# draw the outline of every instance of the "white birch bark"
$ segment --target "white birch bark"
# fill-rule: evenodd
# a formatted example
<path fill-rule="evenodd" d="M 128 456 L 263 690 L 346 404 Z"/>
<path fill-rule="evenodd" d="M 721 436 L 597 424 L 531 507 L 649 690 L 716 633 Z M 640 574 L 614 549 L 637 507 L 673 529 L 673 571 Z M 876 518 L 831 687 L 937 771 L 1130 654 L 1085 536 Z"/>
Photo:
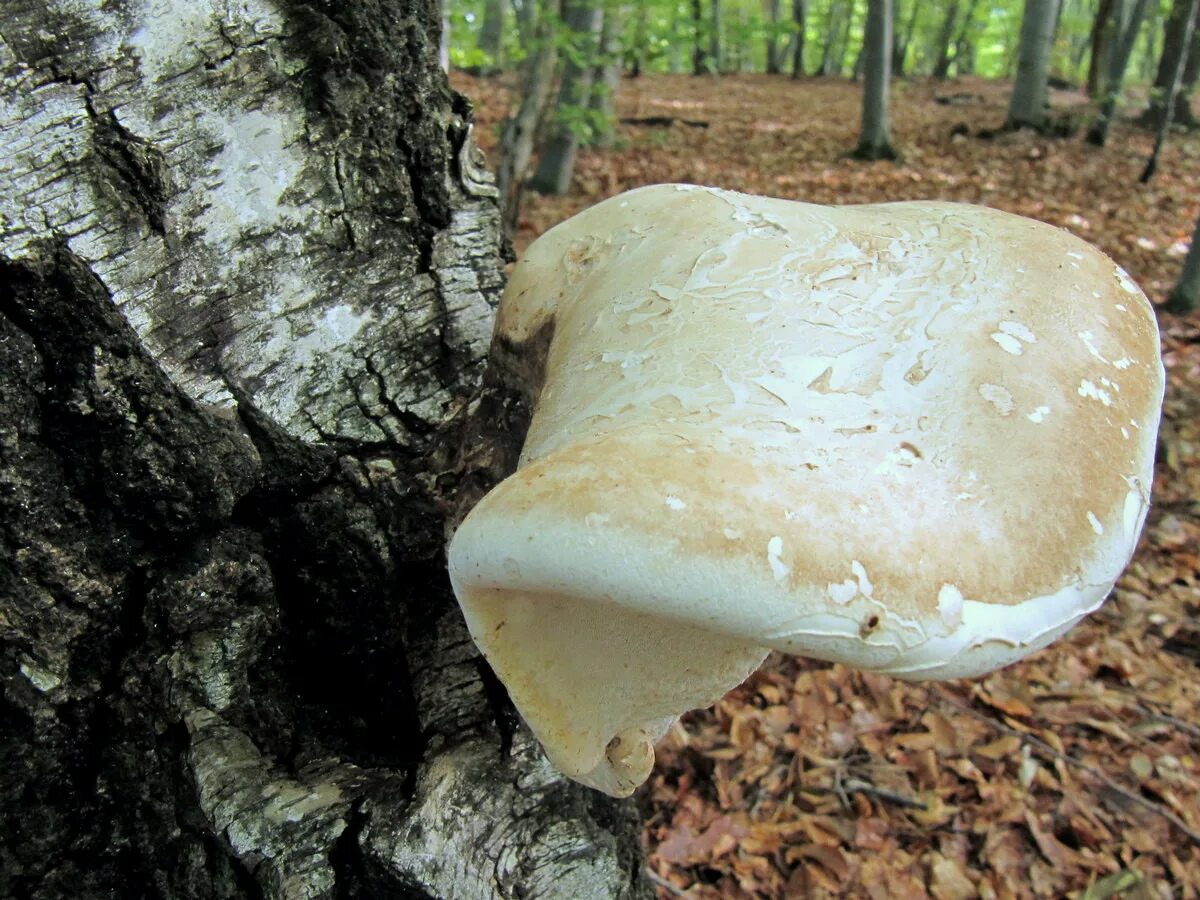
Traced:
<path fill-rule="evenodd" d="M 0 804 L 23 820 L 23 834 L 0 839 L 0 895 L 218 897 L 629 897 L 645 894 L 632 808 L 600 800 L 549 771 L 469 640 L 445 579 L 441 543 L 459 510 L 513 463 L 525 412 L 495 373 L 480 387 L 504 262 L 495 184 L 471 142 L 468 104 L 449 90 L 438 62 L 439 5 L 433 0 L 330 4 L 293 0 L 12 0 L 0 7 L 0 432 L 0 739 L 23 763 L 0 769 Z"/>

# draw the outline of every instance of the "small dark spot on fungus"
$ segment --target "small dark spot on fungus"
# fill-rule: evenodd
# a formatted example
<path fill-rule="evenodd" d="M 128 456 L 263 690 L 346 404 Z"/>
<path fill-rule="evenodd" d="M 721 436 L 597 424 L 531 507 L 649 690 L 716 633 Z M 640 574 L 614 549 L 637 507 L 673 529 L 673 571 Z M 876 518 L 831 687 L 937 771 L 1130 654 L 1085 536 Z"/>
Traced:
<path fill-rule="evenodd" d="M 860 637 L 864 637 L 868 635 L 877 628 L 880 622 L 880 618 L 877 614 L 873 614 L 866 618 L 860 627 Z"/>
<path fill-rule="evenodd" d="M 912 444 L 906 441 L 900 443 L 900 449 L 905 450 L 918 459 L 922 459 L 923 457 L 922 453 Z"/>

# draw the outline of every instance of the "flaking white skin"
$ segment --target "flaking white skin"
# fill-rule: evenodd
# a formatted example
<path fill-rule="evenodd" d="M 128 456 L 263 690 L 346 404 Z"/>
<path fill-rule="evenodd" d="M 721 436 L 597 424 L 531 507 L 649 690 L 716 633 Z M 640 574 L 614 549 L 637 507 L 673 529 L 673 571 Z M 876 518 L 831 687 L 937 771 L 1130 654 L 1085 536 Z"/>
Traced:
<path fill-rule="evenodd" d="M 654 743 L 681 712 L 713 702 L 755 669 L 770 648 L 913 678 L 966 677 L 1004 666 L 1051 642 L 1102 602 L 1131 555 L 1145 518 L 1164 379 L 1153 311 L 1127 275 L 1091 245 L 1050 226 L 980 207 L 938 203 L 827 207 L 666 184 L 630 192 L 595 206 L 543 235 L 518 264 L 502 301 L 496 336 L 518 345 L 552 322 L 554 333 L 519 469 L 470 512 L 449 547 L 450 576 L 472 634 L 556 766 L 571 777 L 616 796 L 628 795 L 651 771 Z"/>

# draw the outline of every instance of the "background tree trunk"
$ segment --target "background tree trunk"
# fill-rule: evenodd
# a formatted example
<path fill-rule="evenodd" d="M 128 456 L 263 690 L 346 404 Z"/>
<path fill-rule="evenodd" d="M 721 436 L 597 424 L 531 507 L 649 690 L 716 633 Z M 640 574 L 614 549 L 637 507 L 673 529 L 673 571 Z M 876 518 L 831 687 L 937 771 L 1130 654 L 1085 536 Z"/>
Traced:
<path fill-rule="evenodd" d="M 705 32 L 703 17 L 702 0 L 691 0 L 691 6 L 694 42 L 693 51 L 693 75 L 700 76 L 709 73 L 711 69 L 704 40 Z"/>
<path fill-rule="evenodd" d="M 0 895 L 16 897 L 605 897 L 643 894 L 634 811 L 567 782 L 547 766 L 467 636 L 444 575 L 443 538 L 459 512 L 511 464 L 527 414 L 502 367 L 480 380 L 503 263 L 495 185 L 471 142 L 468 104 L 449 90 L 437 60 L 438 6 L 434 0 L 367 0 L 355 4 L 198 0 L 115 5 L 104 0 L 44 0 L 0 6 L 0 124 L 8 151 L 0 161 L 0 714 Z"/>
<path fill-rule="evenodd" d="M 501 70 L 503 66 L 503 43 L 508 0 L 485 0 L 483 18 L 479 40 L 479 48 L 487 54 L 489 59 L 483 68 L 485 73 Z"/>
<path fill-rule="evenodd" d="M 558 46 L 554 33 L 561 20 L 561 0 L 548 0 L 538 20 L 535 52 L 525 59 L 521 98 L 516 111 L 506 120 L 501 138 L 501 158 L 497 179 L 505 235 L 511 236 L 518 227 L 525 182 L 533 156 L 539 129 L 549 105 L 558 64 Z"/>
<path fill-rule="evenodd" d="M 957 0 L 953 0 L 948 5 L 944 16 L 942 26 L 937 35 L 934 53 L 936 60 L 932 73 L 934 78 L 943 80 L 947 78 L 953 57 L 954 40 L 959 10 L 959 4 Z"/>
<path fill-rule="evenodd" d="M 603 9 L 599 43 L 599 60 L 595 68 L 588 105 L 593 114 L 592 119 L 594 131 L 593 145 L 603 148 L 611 148 L 616 140 L 616 125 L 615 98 L 620 85 L 621 69 L 621 43 L 623 23 L 626 10 L 615 4 L 610 3 Z"/>
<path fill-rule="evenodd" d="M 875 160 L 897 158 L 891 145 L 888 110 L 888 97 L 891 68 L 892 32 L 891 0 L 869 0 L 864 40 L 865 74 L 863 101 L 862 132 L 855 154 L 859 158 Z"/>
<path fill-rule="evenodd" d="M 1006 127 L 1012 130 L 1027 127 L 1040 128 L 1044 123 L 1051 48 L 1058 9 L 1058 0 L 1026 0 L 1019 43 L 1017 72 L 1007 116 Z"/>
<path fill-rule="evenodd" d="M 441 26 L 439 35 L 438 50 L 439 64 L 443 70 L 448 73 L 450 68 L 451 21 L 450 17 L 449 0 L 441 0 L 439 7 L 440 22 Z"/>
<path fill-rule="evenodd" d="M 825 77 L 832 75 L 835 65 L 840 65 L 840 57 L 836 56 L 837 50 L 837 42 L 841 18 L 845 11 L 846 0 L 831 0 L 826 11 L 825 36 L 820 63 L 818 69 L 818 75 Z"/>
<path fill-rule="evenodd" d="M 1186 61 L 1181 55 L 1175 59 L 1175 69 L 1170 79 L 1162 107 L 1162 114 L 1158 121 L 1153 148 L 1139 181 L 1145 184 L 1151 179 L 1157 170 L 1159 158 L 1172 123 L 1172 114 L 1182 81 Z M 1184 48 L 1189 46 L 1193 38 L 1197 15 L 1200 10 L 1200 0 L 1188 0 L 1189 7 L 1183 18 L 1183 34 L 1181 44 Z"/>
<path fill-rule="evenodd" d="M 1163 44 L 1150 97 L 1149 105 L 1142 117 L 1142 123 L 1152 128 L 1158 128 L 1167 108 L 1166 99 L 1177 73 L 1181 59 L 1187 54 L 1183 73 L 1176 91 L 1176 99 L 1171 117 L 1174 122 L 1190 127 L 1195 124 L 1188 97 L 1181 104 L 1180 99 L 1184 91 L 1180 90 L 1187 81 L 1187 70 L 1191 65 L 1194 83 L 1196 67 L 1192 65 L 1200 54 L 1200 38 L 1195 27 L 1197 16 L 1192 16 L 1191 41 L 1185 41 L 1184 36 L 1187 29 L 1187 13 L 1192 7 L 1191 0 L 1175 0 L 1163 28 Z"/>
<path fill-rule="evenodd" d="M 979 4 L 979 0 L 968 0 L 966 11 L 960 21 L 958 32 L 954 39 L 954 50 L 953 61 L 956 76 L 960 77 L 974 73 L 975 59 L 975 49 L 973 36 L 976 14 Z"/>
<path fill-rule="evenodd" d="M 711 29 L 709 33 L 709 58 L 712 72 L 717 74 L 725 72 L 722 51 L 722 11 L 721 0 L 710 0 L 711 20 Z"/>
<path fill-rule="evenodd" d="M 577 121 L 588 108 L 595 75 L 596 46 L 602 23 L 602 6 L 595 0 L 569 0 L 564 6 L 564 16 L 575 50 L 566 57 L 562 72 L 561 83 L 555 107 L 555 120 L 548 138 L 540 150 L 538 163 L 529 186 L 542 194 L 561 195 L 569 190 L 581 139 Z"/>
<path fill-rule="evenodd" d="M 1184 314 L 1200 308 L 1200 220 L 1198 220 L 1179 281 L 1172 292 L 1165 307 L 1167 311 Z"/>
<path fill-rule="evenodd" d="M 633 46 L 627 50 L 626 54 L 629 76 L 636 78 L 641 76 L 644 64 L 647 46 L 647 34 L 648 0 L 635 0 L 634 7 L 634 25 Z"/>
<path fill-rule="evenodd" d="M 781 70 L 781 46 L 777 30 L 781 13 L 781 0 L 765 0 L 767 9 L 767 18 L 769 25 L 769 32 L 765 42 L 765 66 L 767 74 L 779 74 Z"/>
<path fill-rule="evenodd" d="M 920 0 L 910 0 L 910 5 L 908 18 L 902 32 L 898 28 L 894 34 L 893 49 L 893 77 L 903 77 L 906 72 L 906 57 L 914 35 L 917 16 L 920 6 Z M 897 10 L 893 17 L 894 26 L 898 19 L 899 13 Z"/>
<path fill-rule="evenodd" d="M 805 75 L 805 62 L 807 15 L 807 0 L 792 0 L 792 14 L 796 32 L 792 46 L 791 76 L 795 79 L 799 79 Z"/>
<path fill-rule="evenodd" d="M 1148 0 L 1133 0 L 1133 4 L 1122 17 L 1121 30 L 1111 50 L 1103 83 L 1103 95 L 1096 118 L 1087 132 L 1087 141 L 1100 147 L 1105 144 L 1109 127 L 1121 94 L 1125 73 L 1139 33 Z"/>
<path fill-rule="evenodd" d="M 538 49 L 534 44 L 539 32 L 539 26 L 541 22 L 541 14 L 538 0 L 513 0 L 514 17 L 517 25 L 518 36 L 521 47 L 526 53 L 534 52 Z"/>
<path fill-rule="evenodd" d="M 846 15 L 842 21 L 840 33 L 837 42 L 837 47 L 834 58 L 834 74 L 840 76 L 847 68 L 847 56 L 850 51 L 851 41 L 851 36 L 853 28 L 856 4 L 851 0 L 847 5 Z"/>
<path fill-rule="evenodd" d="M 1091 32 L 1091 53 L 1087 76 L 1087 94 L 1094 98 L 1100 96 L 1103 90 L 1103 81 L 1107 66 L 1107 61 L 1113 42 L 1113 37 L 1119 28 L 1117 9 L 1118 0 L 1099 0 Z"/>

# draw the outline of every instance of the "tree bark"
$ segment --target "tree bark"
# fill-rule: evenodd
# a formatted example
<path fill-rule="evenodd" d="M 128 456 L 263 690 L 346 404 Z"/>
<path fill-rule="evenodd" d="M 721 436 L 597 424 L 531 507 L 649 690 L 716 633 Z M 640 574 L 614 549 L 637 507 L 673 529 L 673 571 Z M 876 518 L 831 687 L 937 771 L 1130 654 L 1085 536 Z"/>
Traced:
<path fill-rule="evenodd" d="M 722 11 L 721 0 L 710 0 L 711 18 L 711 29 L 709 33 L 709 56 L 711 68 L 714 74 L 719 74 L 725 71 L 722 53 Z"/>
<path fill-rule="evenodd" d="M 485 73 L 497 71 L 503 67 L 503 41 L 507 8 L 508 4 L 507 0 L 485 0 L 483 18 L 479 40 L 479 49 L 488 55 L 488 60 L 483 69 Z"/>
<path fill-rule="evenodd" d="M 1163 28 L 1163 44 L 1150 97 L 1149 106 L 1141 118 L 1142 124 L 1157 130 L 1168 108 L 1167 97 L 1182 61 L 1184 68 L 1177 85 L 1171 118 L 1174 122 L 1190 127 L 1195 124 L 1191 110 L 1190 97 L 1185 97 L 1186 90 L 1182 90 L 1187 80 L 1187 69 L 1200 55 L 1200 38 L 1195 27 L 1197 15 L 1192 15 L 1190 21 L 1192 28 L 1190 41 L 1184 38 L 1189 22 L 1188 13 L 1192 8 L 1191 0 L 1175 0 Z M 1196 77 L 1193 67 L 1193 83 Z"/>
<path fill-rule="evenodd" d="M 958 32 L 954 39 L 954 53 L 953 60 L 956 76 L 960 77 L 974 73 L 975 63 L 975 48 L 972 33 L 974 29 L 976 13 L 979 5 L 979 0 L 969 0 L 966 11 L 960 22 Z"/>
<path fill-rule="evenodd" d="M 629 75 L 634 78 L 641 77 L 646 53 L 647 37 L 647 19 L 648 13 L 647 6 L 648 0 L 634 0 L 634 14 L 635 18 L 634 27 L 633 46 L 627 54 Z"/>
<path fill-rule="evenodd" d="M 781 0 L 766 0 L 767 14 L 770 30 L 765 42 L 765 65 L 767 74 L 779 74 L 782 68 L 781 59 L 781 47 L 777 31 L 781 13 Z"/>
<path fill-rule="evenodd" d="M 942 80 L 947 78 L 953 57 L 952 53 L 954 46 L 953 40 L 957 23 L 959 7 L 957 0 L 952 0 L 945 13 L 942 26 L 938 33 L 935 48 L 936 60 L 932 73 L 934 78 Z"/>
<path fill-rule="evenodd" d="M 1134 4 L 1122 26 L 1111 53 L 1104 81 L 1103 95 L 1096 118 L 1088 130 L 1087 139 L 1092 145 L 1103 146 L 1121 94 L 1125 73 L 1139 33 L 1148 0 L 1134 0 Z"/>
<path fill-rule="evenodd" d="M 792 15 L 796 30 L 792 50 L 791 75 L 793 79 L 799 79 L 805 75 L 805 62 L 807 15 L 807 0 L 792 0 Z"/>
<path fill-rule="evenodd" d="M 495 185 L 471 142 L 469 104 L 449 90 L 437 60 L 438 4 L 432 0 L 332 4 L 310 0 L 164 0 L 142 4 L 89 0 L 13 0 L 0 8 L 0 124 L 7 152 L 0 160 L 0 725 L 0 895 L 31 898 L 644 897 L 634 811 L 569 783 L 549 768 L 469 639 L 446 580 L 441 547 L 458 514 L 512 464 L 527 412 L 500 356 L 480 387 L 504 262 Z"/>
<path fill-rule="evenodd" d="M 1200 309 L 1200 219 L 1198 221 L 1179 281 L 1171 293 L 1165 308 L 1169 312 L 1184 314 Z"/>
<path fill-rule="evenodd" d="M 1180 88 L 1176 96 L 1174 112 L 1172 119 L 1175 123 L 1194 129 L 1199 124 L 1192 110 L 1192 100 L 1197 80 L 1200 75 L 1200 20 L 1194 26 L 1192 43 L 1188 54 Z"/>
<path fill-rule="evenodd" d="M 1118 0 L 1099 0 L 1091 32 L 1091 53 L 1087 76 L 1087 92 L 1090 97 L 1099 97 L 1103 90 L 1104 73 L 1107 69 L 1107 59 L 1111 50 L 1114 34 L 1120 29 L 1116 13 Z"/>
<path fill-rule="evenodd" d="M 517 26 L 519 39 L 522 49 L 527 53 L 537 52 L 536 41 L 540 33 L 541 17 L 538 0 L 514 0 L 513 5 L 515 19 Z"/>
<path fill-rule="evenodd" d="M 821 59 L 818 69 L 818 74 L 824 77 L 831 75 L 835 64 L 835 54 L 838 35 L 839 31 L 838 26 L 845 7 L 846 0 L 830 0 L 826 13 L 825 36 Z M 840 57 L 836 57 L 836 58 L 840 66 Z"/>
<path fill-rule="evenodd" d="M 710 67 L 704 41 L 704 29 L 702 5 L 702 0 L 691 0 L 691 6 L 694 42 L 693 51 L 693 75 L 698 76 L 710 73 Z"/>
<path fill-rule="evenodd" d="M 602 23 L 602 6 L 594 0 L 572 0 L 564 5 L 564 16 L 575 50 L 565 61 L 555 108 L 556 118 L 548 138 L 540 149 L 538 163 L 529 185 L 541 194 L 558 195 L 568 193 L 581 140 L 579 130 L 571 120 L 587 110 L 594 81 L 596 48 Z"/>
<path fill-rule="evenodd" d="M 906 70 L 906 61 L 908 49 L 911 45 L 915 32 L 917 15 L 920 7 L 920 0 L 910 0 L 911 4 L 908 18 L 902 35 L 898 33 L 894 38 L 893 55 L 893 77 L 904 77 Z"/>
<path fill-rule="evenodd" d="M 836 74 L 840 76 L 846 69 L 846 57 L 850 49 L 856 4 L 851 0 L 847 4 L 847 12 L 842 24 L 841 32 L 839 36 L 834 64 L 836 68 Z"/>
<path fill-rule="evenodd" d="M 874 160 L 896 158 L 896 153 L 891 144 L 888 109 L 888 97 L 891 68 L 892 30 L 891 0 L 869 0 L 864 44 L 865 62 L 865 78 L 863 100 L 862 133 L 854 155 L 860 158 Z"/>
<path fill-rule="evenodd" d="M 501 140 L 501 157 L 497 178 L 498 192 L 501 203 L 505 235 L 512 236 L 518 227 L 525 183 L 533 156 L 538 133 L 549 105 L 558 63 L 558 46 L 554 33 L 561 20 L 561 5 L 559 0 L 549 0 L 538 21 L 536 51 L 525 60 L 521 99 L 516 111 L 505 122 Z"/>
<path fill-rule="evenodd" d="M 448 0 L 441 0 L 439 7 L 439 15 L 441 25 L 438 42 L 438 50 L 439 64 L 445 73 L 450 71 L 451 20 Z"/>
<path fill-rule="evenodd" d="M 1151 154 L 1139 179 L 1140 183 L 1147 183 L 1157 171 L 1159 158 L 1172 122 L 1172 114 L 1182 81 L 1186 62 L 1185 58 L 1178 56 L 1175 61 L 1175 69 L 1169 82 L 1163 104 L 1163 110 L 1157 125 L 1155 140 Z M 1200 0 L 1188 0 L 1189 7 L 1183 19 L 1184 32 L 1181 44 L 1185 47 L 1191 44 L 1195 28 L 1197 15 L 1200 11 Z"/>
<path fill-rule="evenodd" d="M 1051 48 L 1057 16 L 1059 0 L 1026 0 L 1019 43 L 1017 73 L 1007 115 L 1006 129 L 1018 129 L 1028 127 L 1037 129 L 1044 125 Z"/>
<path fill-rule="evenodd" d="M 593 86 L 589 99 L 589 109 L 593 112 L 594 146 L 611 149 L 616 140 L 616 125 L 615 98 L 620 85 L 621 68 L 620 49 L 625 9 L 615 4 L 608 4 L 604 10 L 599 41 L 599 59 L 593 74 Z"/>

